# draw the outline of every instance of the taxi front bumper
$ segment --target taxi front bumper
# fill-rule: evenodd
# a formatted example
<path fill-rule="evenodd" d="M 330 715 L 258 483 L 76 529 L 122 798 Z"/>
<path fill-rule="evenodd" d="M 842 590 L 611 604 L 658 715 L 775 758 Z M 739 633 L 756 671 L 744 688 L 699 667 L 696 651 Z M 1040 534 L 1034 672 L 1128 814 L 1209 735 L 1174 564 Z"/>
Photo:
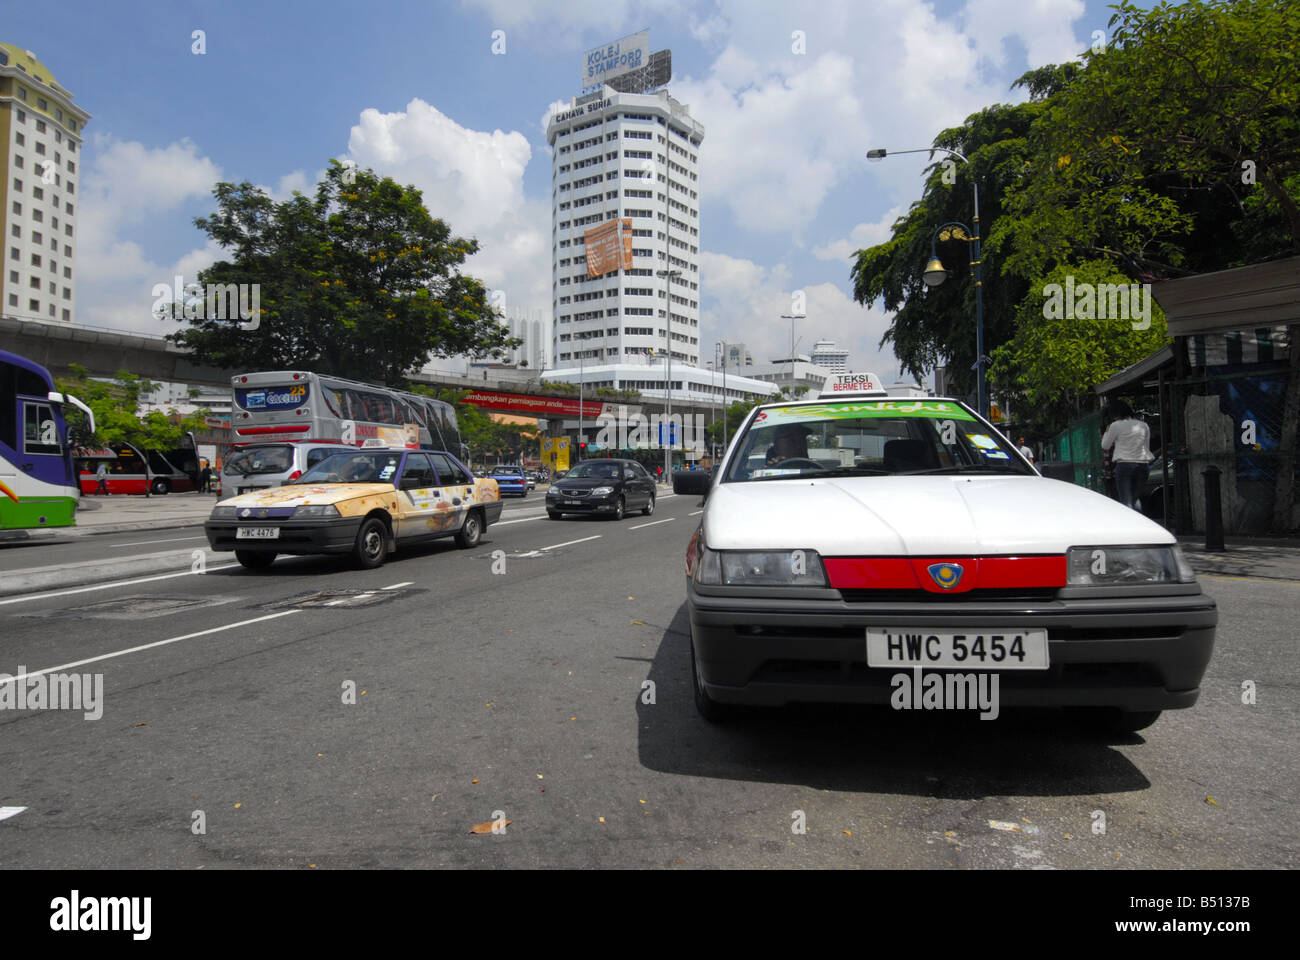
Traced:
<path fill-rule="evenodd" d="M 1051 599 L 946 601 L 904 600 L 885 602 L 844 600 L 836 590 L 766 591 L 764 596 L 743 596 L 735 588 L 700 588 L 688 578 L 688 611 L 700 678 L 710 698 L 720 703 L 778 706 L 793 702 L 889 703 L 892 678 L 902 667 L 867 667 L 866 634 L 867 628 L 1000 630 L 1044 628 L 1048 637 L 1048 670 L 998 670 L 1001 702 L 1009 707 L 1106 706 L 1135 712 L 1192 707 L 1211 656 L 1217 622 L 1217 605 L 1194 584 L 1181 586 L 1174 595 L 1132 591 L 1132 595 L 1093 595 L 1077 588 L 1060 590 Z M 925 672 L 979 672 L 931 669 Z"/>
<path fill-rule="evenodd" d="M 255 522 L 207 521 L 203 527 L 212 551 L 242 551 L 287 554 L 345 553 L 353 549 L 363 517 L 349 517 L 312 520 L 274 519 L 260 519 Z M 277 536 L 270 538 L 237 538 L 237 530 L 241 527 L 272 527 L 278 530 Z"/>

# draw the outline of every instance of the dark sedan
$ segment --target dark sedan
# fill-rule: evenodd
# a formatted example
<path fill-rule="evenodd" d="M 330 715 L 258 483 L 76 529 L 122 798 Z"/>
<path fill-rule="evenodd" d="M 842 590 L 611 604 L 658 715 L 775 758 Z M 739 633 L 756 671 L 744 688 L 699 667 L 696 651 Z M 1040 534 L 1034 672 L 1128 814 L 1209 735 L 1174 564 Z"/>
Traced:
<path fill-rule="evenodd" d="M 559 519 L 565 514 L 601 514 L 619 520 L 629 511 L 639 509 L 647 516 L 653 513 L 655 505 L 655 481 L 638 462 L 631 460 L 602 459 L 581 461 L 561 479 L 552 484 L 546 495 L 547 512 L 550 519 Z"/>

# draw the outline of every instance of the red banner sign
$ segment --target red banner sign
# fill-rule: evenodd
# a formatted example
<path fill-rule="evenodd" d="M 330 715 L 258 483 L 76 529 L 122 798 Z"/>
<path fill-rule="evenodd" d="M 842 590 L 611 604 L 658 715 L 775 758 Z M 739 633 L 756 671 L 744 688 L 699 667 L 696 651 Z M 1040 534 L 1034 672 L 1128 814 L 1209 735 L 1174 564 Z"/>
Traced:
<path fill-rule="evenodd" d="M 579 398 L 554 397 L 483 391 L 473 391 L 463 401 L 483 408 L 500 410 L 528 416 L 578 418 L 580 406 Z M 593 400 L 585 400 L 580 403 L 583 418 L 594 419 L 601 416 L 614 417 L 618 415 L 618 406 Z M 628 413 L 640 408 L 628 408 Z"/>

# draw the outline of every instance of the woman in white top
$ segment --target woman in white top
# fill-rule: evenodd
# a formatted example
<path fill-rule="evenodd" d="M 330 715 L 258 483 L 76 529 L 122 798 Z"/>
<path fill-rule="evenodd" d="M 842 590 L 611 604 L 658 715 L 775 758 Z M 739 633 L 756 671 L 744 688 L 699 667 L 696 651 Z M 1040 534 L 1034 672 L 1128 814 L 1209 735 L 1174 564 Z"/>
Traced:
<path fill-rule="evenodd" d="M 1113 450 L 1112 458 L 1115 465 L 1115 478 L 1119 501 L 1134 509 L 1140 509 L 1140 495 L 1147 481 L 1150 463 L 1154 458 L 1149 449 L 1150 431 L 1146 422 L 1136 418 L 1128 404 L 1121 400 L 1114 403 L 1111 409 L 1117 417 L 1110 424 L 1102 438 L 1101 446 L 1104 451 Z"/>

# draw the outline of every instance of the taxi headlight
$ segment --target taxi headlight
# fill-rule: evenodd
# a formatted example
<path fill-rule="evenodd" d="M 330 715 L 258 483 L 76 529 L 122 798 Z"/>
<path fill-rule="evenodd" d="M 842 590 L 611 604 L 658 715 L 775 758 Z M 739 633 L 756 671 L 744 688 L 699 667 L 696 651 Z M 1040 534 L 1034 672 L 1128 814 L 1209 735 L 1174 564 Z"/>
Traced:
<path fill-rule="evenodd" d="M 340 513 L 334 505 L 303 505 L 297 507 L 293 513 L 291 519 L 329 519 L 340 518 Z"/>
<path fill-rule="evenodd" d="M 1068 569 L 1067 584 L 1072 585 L 1098 586 L 1161 583 L 1192 583 L 1197 578 L 1177 545 L 1153 547 L 1110 546 L 1075 546 L 1068 551 Z"/>
<path fill-rule="evenodd" d="M 697 583 L 742 586 L 804 586 L 825 587 L 827 583 L 819 555 L 811 550 L 775 551 L 715 551 L 705 548 L 695 568 Z"/>
<path fill-rule="evenodd" d="M 236 508 L 232 506 L 218 506 L 213 508 L 209 520 L 232 520 L 236 518 Z"/>

